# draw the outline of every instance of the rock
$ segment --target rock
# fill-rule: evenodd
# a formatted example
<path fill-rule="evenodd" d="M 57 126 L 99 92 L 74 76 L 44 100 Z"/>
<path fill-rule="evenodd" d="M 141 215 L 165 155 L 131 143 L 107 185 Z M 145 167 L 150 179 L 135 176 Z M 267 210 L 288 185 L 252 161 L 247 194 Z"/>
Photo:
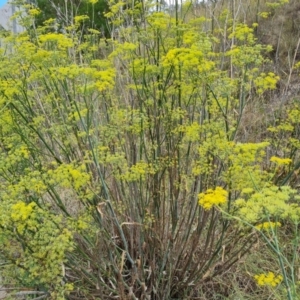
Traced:
<path fill-rule="evenodd" d="M 18 33 L 23 31 L 24 30 L 23 27 L 18 24 L 16 20 L 11 21 L 10 19 L 11 17 L 18 8 L 17 9 L 14 5 L 8 4 L 6 4 L 0 8 L 0 29 L 3 28 L 6 30 L 11 30 L 15 33 Z"/>

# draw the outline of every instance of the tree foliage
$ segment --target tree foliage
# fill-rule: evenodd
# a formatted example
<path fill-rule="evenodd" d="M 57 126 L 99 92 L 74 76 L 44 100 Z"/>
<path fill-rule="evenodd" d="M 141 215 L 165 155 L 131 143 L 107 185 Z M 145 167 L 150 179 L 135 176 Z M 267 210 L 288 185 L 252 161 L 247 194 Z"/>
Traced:
<path fill-rule="evenodd" d="M 100 31 L 106 37 L 109 33 L 107 21 L 104 15 L 108 12 L 108 2 L 103 0 L 96 1 L 82 0 L 74 0 L 70 1 L 60 0 L 36 0 L 34 3 L 41 13 L 35 17 L 35 22 L 37 26 L 42 26 L 44 22 L 51 18 L 56 19 L 58 27 L 63 27 L 68 26 L 70 20 L 76 16 L 85 15 L 89 17 L 84 22 L 82 29 L 86 31 L 89 27 L 90 28 Z"/>

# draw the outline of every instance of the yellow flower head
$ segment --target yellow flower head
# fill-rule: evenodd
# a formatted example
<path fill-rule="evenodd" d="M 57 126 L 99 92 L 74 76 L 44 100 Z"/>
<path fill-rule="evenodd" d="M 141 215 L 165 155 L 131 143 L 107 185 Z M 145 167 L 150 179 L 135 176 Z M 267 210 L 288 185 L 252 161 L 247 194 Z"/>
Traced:
<path fill-rule="evenodd" d="M 28 11 L 29 15 L 34 16 L 36 16 L 40 14 L 42 12 L 40 10 L 36 8 L 33 8 Z"/>
<path fill-rule="evenodd" d="M 28 205 L 24 202 L 22 200 L 11 206 L 11 215 L 10 215 L 12 220 L 15 224 L 18 231 L 21 235 L 23 233 L 26 226 L 29 225 L 33 225 L 33 222 L 29 220 L 34 214 L 34 209 L 37 205 L 33 202 L 29 203 Z"/>
<path fill-rule="evenodd" d="M 273 156 L 274 157 L 271 157 L 270 161 L 275 163 L 279 165 L 287 165 L 291 164 L 292 160 L 288 158 L 281 158 Z"/>
<path fill-rule="evenodd" d="M 211 189 L 209 189 L 204 193 L 200 193 L 198 196 L 199 201 L 199 205 L 203 207 L 203 208 L 207 210 L 211 209 L 214 205 L 218 205 L 226 203 L 228 194 L 228 192 L 221 187 L 216 187 L 216 189 L 215 190 Z"/>
<path fill-rule="evenodd" d="M 261 230 L 266 230 L 273 229 L 277 227 L 280 227 L 281 225 L 281 223 L 279 222 L 265 222 L 260 224 L 259 224 L 256 226 L 255 227 L 256 229 Z"/>
<path fill-rule="evenodd" d="M 29 218 L 33 210 L 36 205 L 34 202 L 29 203 L 31 204 L 25 205 L 27 204 L 22 201 L 20 201 L 13 205 L 12 204 L 12 208 L 11 217 L 13 221 L 24 221 Z"/>
<path fill-rule="evenodd" d="M 263 274 L 255 275 L 254 278 L 259 286 L 270 286 L 274 287 L 276 286 L 282 281 L 283 277 L 280 275 L 274 276 L 276 275 L 272 272 L 268 272 L 267 274 Z"/>

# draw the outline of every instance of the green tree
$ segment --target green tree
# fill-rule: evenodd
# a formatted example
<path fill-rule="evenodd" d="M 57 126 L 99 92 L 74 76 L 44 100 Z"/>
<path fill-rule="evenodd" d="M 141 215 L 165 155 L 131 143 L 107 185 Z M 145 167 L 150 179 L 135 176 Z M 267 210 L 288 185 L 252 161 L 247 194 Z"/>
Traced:
<path fill-rule="evenodd" d="M 98 30 L 105 36 L 107 36 L 109 32 L 106 19 L 103 14 L 108 11 L 108 2 L 104 0 L 99 0 L 94 3 L 91 1 L 85 0 L 79 1 L 81 0 L 64 1 L 66 0 L 35 0 L 35 5 L 40 9 L 42 13 L 36 17 L 36 26 L 42 26 L 45 21 L 51 18 L 56 20 L 59 28 L 67 25 L 74 16 L 82 15 L 86 15 L 90 18 L 84 22 L 81 29 L 85 30 L 88 28 L 92 28 Z"/>

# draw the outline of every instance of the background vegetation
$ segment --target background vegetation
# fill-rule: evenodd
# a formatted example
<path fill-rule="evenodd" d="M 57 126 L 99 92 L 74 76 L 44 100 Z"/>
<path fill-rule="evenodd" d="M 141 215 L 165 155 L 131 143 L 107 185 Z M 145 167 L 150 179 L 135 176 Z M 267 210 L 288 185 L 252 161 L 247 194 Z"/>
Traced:
<path fill-rule="evenodd" d="M 104 22 L 98 15 L 83 14 L 73 1 L 67 1 L 55 18 L 49 19 L 35 5 L 26 3 L 17 18 L 27 30 L 18 35 L 3 36 L 0 51 L 0 208 L 1 273 L 3 283 L 14 300 L 18 296 L 31 299 L 299 299 L 299 293 L 299 165 L 299 126 L 300 114 L 298 93 L 299 43 L 299 8 L 296 0 L 219 1 L 174 3 L 110 1 L 107 11 L 103 11 L 109 34 L 105 39 L 97 24 Z M 90 0 L 86 5 L 96 11 L 97 1 Z"/>
<path fill-rule="evenodd" d="M 104 14 L 108 12 L 109 8 L 108 2 L 103 0 L 99 1 L 76 0 L 71 2 L 59 0 L 37 0 L 32 2 L 36 5 L 36 7 L 42 12 L 35 17 L 35 26 L 42 26 L 45 21 L 51 18 L 56 19 L 56 25 L 57 29 L 61 30 L 71 22 L 72 23 L 74 21 L 68 19 L 78 15 L 83 15 L 87 16 L 82 24 L 81 29 L 84 32 L 86 32 L 87 28 L 92 28 L 97 30 L 101 32 L 101 36 L 104 37 L 109 35 L 109 28 L 107 20 L 104 15 Z"/>

